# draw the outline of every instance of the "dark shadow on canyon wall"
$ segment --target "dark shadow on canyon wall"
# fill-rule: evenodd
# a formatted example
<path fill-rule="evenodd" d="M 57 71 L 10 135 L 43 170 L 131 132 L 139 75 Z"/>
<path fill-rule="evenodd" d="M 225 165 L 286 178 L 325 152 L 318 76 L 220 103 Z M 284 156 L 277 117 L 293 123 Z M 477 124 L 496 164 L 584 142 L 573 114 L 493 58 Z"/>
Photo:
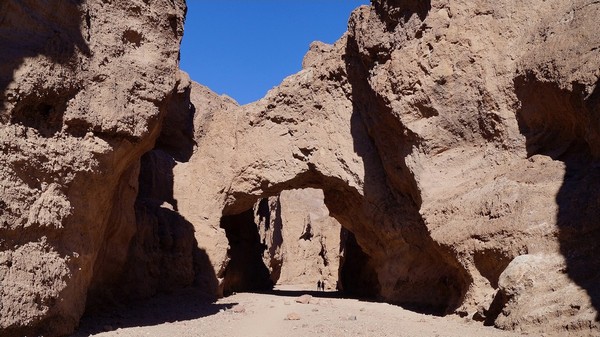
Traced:
<path fill-rule="evenodd" d="M 340 247 L 341 253 L 339 271 L 339 289 L 344 296 L 349 296 L 359 298 L 375 300 L 380 292 L 380 287 L 376 272 L 374 268 L 372 259 L 365 253 L 357 242 L 353 233 L 343 228 L 342 227 L 340 237 Z"/>
<path fill-rule="evenodd" d="M 176 203 L 173 198 L 173 174 L 172 170 L 176 163 L 172 156 L 162 150 L 152 150 L 142 157 L 139 178 L 139 191 L 135 206 L 135 221 L 126 255 L 125 263 L 121 268 L 113 262 L 119 261 L 118 240 L 124 240 L 118 235 L 111 235 L 106 238 L 106 249 L 102 249 L 98 259 L 88 297 L 88 310 L 97 307 L 109 306 L 130 300 L 147 298 L 158 293 L 169 293 L 181 288 L 192 287 L 203 290 L 205 297 L 216 298 L 218 282 L 208 256 L 204 250 L 200 249 L 194 235 L 194 226 L 174 210 Z"/>
<path fill-rule="evenodd" d="M 88 295 L 88 311 L 120 304 L 126 301 L 146 298 L 159 293 L 170 293 L 186 287 L 190 287 L 203 294 L 203 298 L 215 299 L 218 292 L 218 281 L 207 253 L 198 247 L 194 232 L 194 226 L 177 211 L 178 206 L 174 194 L 174 168 L 178 163 L 189 160 L 194 144 L 193 139 L 194 129 L 190 125 L 195 113 L 195 108 L 190 101 L 190 86 L 175 95 L 169 102 L 160 135 L 156 142 L 155 148 L 142 156 L 139 166 L 139 172 L 132 172 L 132 177 L 138 181 L 129 185 L 138 186 L 134 205 L 125 205 L 116 221 L 110 223 L 106 231 L 104 242 L 94 267 L 94 274 Z M 128 218 L 129 206 L 134 210 L 133 219 Z M 129 197 L 121 193 L 124 203 L 128 202 Z"/>
<path fill-rule="evenodd" d="M 521 106 L 517 113 L 517 117 L 521 133 L 526 136 L 526 148 L 529 156 L 540 154 L 565 163 L 565 172 L 561 186 L 556 196 L 556 202 L 558 207 L 557 222 L 559 234 L 560 251 L 566 260 L 568 276 L 579 286 L 586 290 L 596 311 L 600 311 L 600 162 L 600 126 L 597 121 L 600 114 L 600 80 L 596 83 L 594 91 L 586 95 L 582 86 L 574 84 L 572 90 L 561 89 L 555 83 L 540 81 L 532 73 L 516 77 L 514 83 Z"/>
<path fill-rule="evenodd" d="M 378 1 L 372 1 L 372 5 L 379 16 L 383 19 L 382 21 L 386 23 L 386 27 L 388 31 L 393 31 L 399 23 L 403 21 L 405 22 L 409 20 L 411 16 L 416 15 L 422 20 L 424 20 L 428 14 L 431 8 L 431 0 L 380 0 Z"/>
<path fill-rule="evenodd" d="M 48 1 L 24 0 L 3 0 L 0 4 L 0 45 L 3 49 L 0 53 L 0 106 L 4 109 L 0 110 L 0 123 L 10 122 L 22 124 L 36 129 L 44 136 L 50 136 L 58 131 L 62 125 L 62 115 L 66 107 L 66 102 L 76 94 L 79 89 L 74 87 L 66 81 L 64 88 L 44 88 L 43 82 L 31 92 L 23 93 L 7 92 L 7 88 L 14 78 L 14 73 L 22 64 L 25 58 L 44 55 L 54 63 L 69 67 L 76 71 L 79 65 L 74 59 L 78 51 L 86 55 L 91 54 L 88 46 L 89 32 L 81 32 L 81 27 L 89 30 L 90 22 L 81 9 L 82 0 Z M 5 111 L 8 102 L 17 103 L 12 111 Z"/>
<path fill-rule="evenodd" d="M 379 230 L 388 232 L 387 239 L 397 243 L 390 246 L 404 247 L 402 256 L 392 258 L 398 269 L 407 271 L 397 275 L 394 284 L 387 284 L 388 301 L 419 312 L 442 315 L 454 312 L 461 303 L 471 280 L 469 276 L 448 247 L 441 246 L 432 240 L 418 210 L 421 203 L 420 193 L 413 177 L 405 162 L 405 157 L 412 151 L 413 147 L 418 147 L 421 140 L 401 123 L 383 97 L 373 90 L 368 82 L 369 70 L 375 60 L 387 57 L 380 50 L 368 55 L 361 54 L 357 43 L 353 36 L 349 36 L 346 51 L 346 70 L 349 82 L 352 86 L 353 113 L 351 121 L 351 129 L 356 153 L 362 157 L 365 166 L 364 189 L 364 199 L 371 209 L 370 214 L 364 221 L 372 226 L 381 226 Z M 377 253 L 363 249 L 365 254 L 370 255 Z M 355 232 L 357 241 L 360 247 L 359 233 Z M 427 3 L 422 10 L 426 15 Z M 380 284 L 383 291 L 384 285 Z"/>

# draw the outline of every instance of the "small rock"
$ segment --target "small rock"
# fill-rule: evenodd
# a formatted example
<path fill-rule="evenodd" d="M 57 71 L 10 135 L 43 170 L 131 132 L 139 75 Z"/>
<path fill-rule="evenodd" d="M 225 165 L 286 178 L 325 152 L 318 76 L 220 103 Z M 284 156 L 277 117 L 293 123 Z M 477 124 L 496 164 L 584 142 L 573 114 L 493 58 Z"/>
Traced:
<path fill-rule="evenodd" d="M 307 294 L 303 294 L 305 295 L 302 295 L 295 300 L 298 303 L 305 304 L 309 304 L 312 298 L 312 296 Z"/>
<path fill-rule="evenodd" d="M 287 320 L 300 320 L 300 315 L 294 312 L 287 314 L 286 318 L 284 319 Z"/>
<path fill-rule="evenodd" d="M 347 318 L 347 320 L 352 321 L 356 321 L 357 319 L 358 318 L 354 315 L 349 315 Z"/>
<path fill-rule="evenodd" d="M 361 310 L 359 311 L 363 312 L 367 310 L 363 307 L 359 309 Z"/>
<path fill-rule="evenodd" d="M 233 307 L 232 310 L 235 313 L 242 313 L 246 312 L 246 308 L 242 305 L 237 305 Z"/>
<path fill-rule="evenodd" d="M 317 312 L 320 311 L 316 308 L 313 308 L 312 310 L 313 312 Z"/>

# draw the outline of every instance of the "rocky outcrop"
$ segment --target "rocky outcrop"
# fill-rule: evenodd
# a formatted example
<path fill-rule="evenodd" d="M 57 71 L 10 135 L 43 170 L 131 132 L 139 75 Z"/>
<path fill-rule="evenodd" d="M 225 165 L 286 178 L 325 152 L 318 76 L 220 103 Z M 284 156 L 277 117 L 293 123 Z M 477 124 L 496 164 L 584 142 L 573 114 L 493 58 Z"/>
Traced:
<path fill-rule="evenodd" d="M 595 242 L 597 235 L 594 172 L 596 161 L 594 112 L 598 110 L 599 35 L 591 21 L 600 8 L 595 2 L 542 1 L 525 5 L 505 2 L 381 1 L 357 9 L 350 19 L 348 33 L 332 46 L 314 42 L 305 58 L 303 71 L 287 78 L 258 102 L 212 115 L 194 153 L 186 165 L 175 166 L 174 190 L 181 214 L 195 226 L 197 243 L 206 250 L 220 278 L 227 265 L 227 239 L 219 225 L 221 217 L 248 212 L 258 200 L 292 188 L 322 188 L 329 211 L 350 234 L 344 265 L 352 266 L 353 281 L 341 274 L 342 287 L 347 290 L 369 288 L 378 298 L 424 311 L 442 314 L 454 313 L 504 328 L 532 332 L 569 330 L 581 334 L 597 334 L 597 265 Z M 196 177 L 203 177 L 195 186 L 189 183 Z"/>
<path fill-rule="evenodd" d="M 80 0 L 58 1 L 9 1 L 0 3 L 0 105 L 0 296 L 0 328 L 2 336 L 47 335 L 67 334 L 76 327 L 85 307 L 89 286 L 104 284 L 122 268 L 127 257 L 129 244 L 135 232 L 135 215 L 133 209 L 138 183 L 139 157 L 151 148 L 161 129 L 161 122 L 170 100 L 176 92 L 179 45 L 182 34 L 185 5 L 183 1 L 88 1 Z"/>
<path fill-rule="evenodd" d="M 375 0 L 351 14 L 348 33 L 333 45 L 314 43 L 305 57 L 302 71 L 287 78 L 258 102 L 240 107 L 234 101 L 188 81 L 176 71 L 183 5 L 178 2 L 65 1 L 57 4 L 10 1 L 1 4 L 2 45 L 15 46 L 0 56 L 2 103 L 0 131 L 0 189 L 2 197 L 0 212 L 0 325 L 9 335 L 69 332 L 83 311 L 87 290 L 91 300 L 120 296 L 117 288 L 130 289 L 139 281 L 137 297 L 193 283 L 216 295 L 235 290 L 236 284 L 270 285 L 278 263 L 283 277 L 285 259 L 260 241 L 279 243 L 276 233 L 259 233 L 261 200 L 276 208 L 272 197 L 290 189 L 321 188 L 326 208 L 342 227 L 339 279 L 342 290 L 433 313 L 461 315 L 503 328 L 533 333 L 552 332 L 598 335 L 599 290 L 598 283 L 598 129 L 594 119 L 599 109 L 600 30 L 595 29 L 600 5 L 595 1 L 472 2 Z"/>

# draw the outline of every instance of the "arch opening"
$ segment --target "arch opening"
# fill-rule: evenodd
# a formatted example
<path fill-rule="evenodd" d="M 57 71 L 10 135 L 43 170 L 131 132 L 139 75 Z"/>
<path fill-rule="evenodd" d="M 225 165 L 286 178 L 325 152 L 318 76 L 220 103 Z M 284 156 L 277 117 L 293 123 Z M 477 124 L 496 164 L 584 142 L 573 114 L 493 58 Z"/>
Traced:
<path fill-rule="evenodd" d="M 339 272 L 339 280 L 340 290 L 349 296 L 361 298 L 375 299 L 380 292 L 380 286 L 374 266 L 373 261 L 369 255 L 365 253 L 358 243 L 354 234 L 343 228 L 340 232 L 340 242 L 341 240 L 340 251 L 342 251 Z"/>
<path fill-rule="evenodd" d="M 330 296 L 345 296 L 375 299 L 380 289 L 376 272 L 371 259 L 358 244 L 353 233 L 341 225 L 329 212 L 324 200 L 324 193 L 321 189 L 307 188 L 286 190 L 275 196 L 261 198 L 250 209 L 234 215 L 226 215 L 221 218 L 221 227 L 225 230 L 229 245 L 228 255 L 229 261 L 222 275 L 222 294 L 227 296 L 235 292 L 282 290 L 303 292 L 325 291 Z"/>

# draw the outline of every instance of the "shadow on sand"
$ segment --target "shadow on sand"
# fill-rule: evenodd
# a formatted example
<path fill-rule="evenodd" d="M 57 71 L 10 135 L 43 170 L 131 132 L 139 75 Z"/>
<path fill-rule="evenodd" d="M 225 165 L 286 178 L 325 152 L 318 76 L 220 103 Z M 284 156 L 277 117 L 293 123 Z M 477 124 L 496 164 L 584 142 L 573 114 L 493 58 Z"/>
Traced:
<path fill-rule="evenodd" d="M 117 329 L 123 329 L 133 327 L 152 326 L 181 321 L 187 321 L 209 316 L 216 314 L 222 310 L 227 310 L 238 303 L 217 304 L 212 302 L 209 296 L 194 288 L 188 288 L 169 294 L 160 294 L 150 299 L 132 302 L 126 305 L 116 306 L 109 309 L 94 311 L 89 311 L 82 317 L 79 329 L 71 336 L 82 337 Z"/>
<path fill-rule="evenodd" d="M 272 290 L 259 292 L 257 293 L 263 294 L 279 296 L 294 297 L 299 297 L 303 295 L 310 295 L 316 298 L 348 298 L 343 292 L 335 291 L 328 291 L 306 290 L 292 290 L 274 289 Z"/>

